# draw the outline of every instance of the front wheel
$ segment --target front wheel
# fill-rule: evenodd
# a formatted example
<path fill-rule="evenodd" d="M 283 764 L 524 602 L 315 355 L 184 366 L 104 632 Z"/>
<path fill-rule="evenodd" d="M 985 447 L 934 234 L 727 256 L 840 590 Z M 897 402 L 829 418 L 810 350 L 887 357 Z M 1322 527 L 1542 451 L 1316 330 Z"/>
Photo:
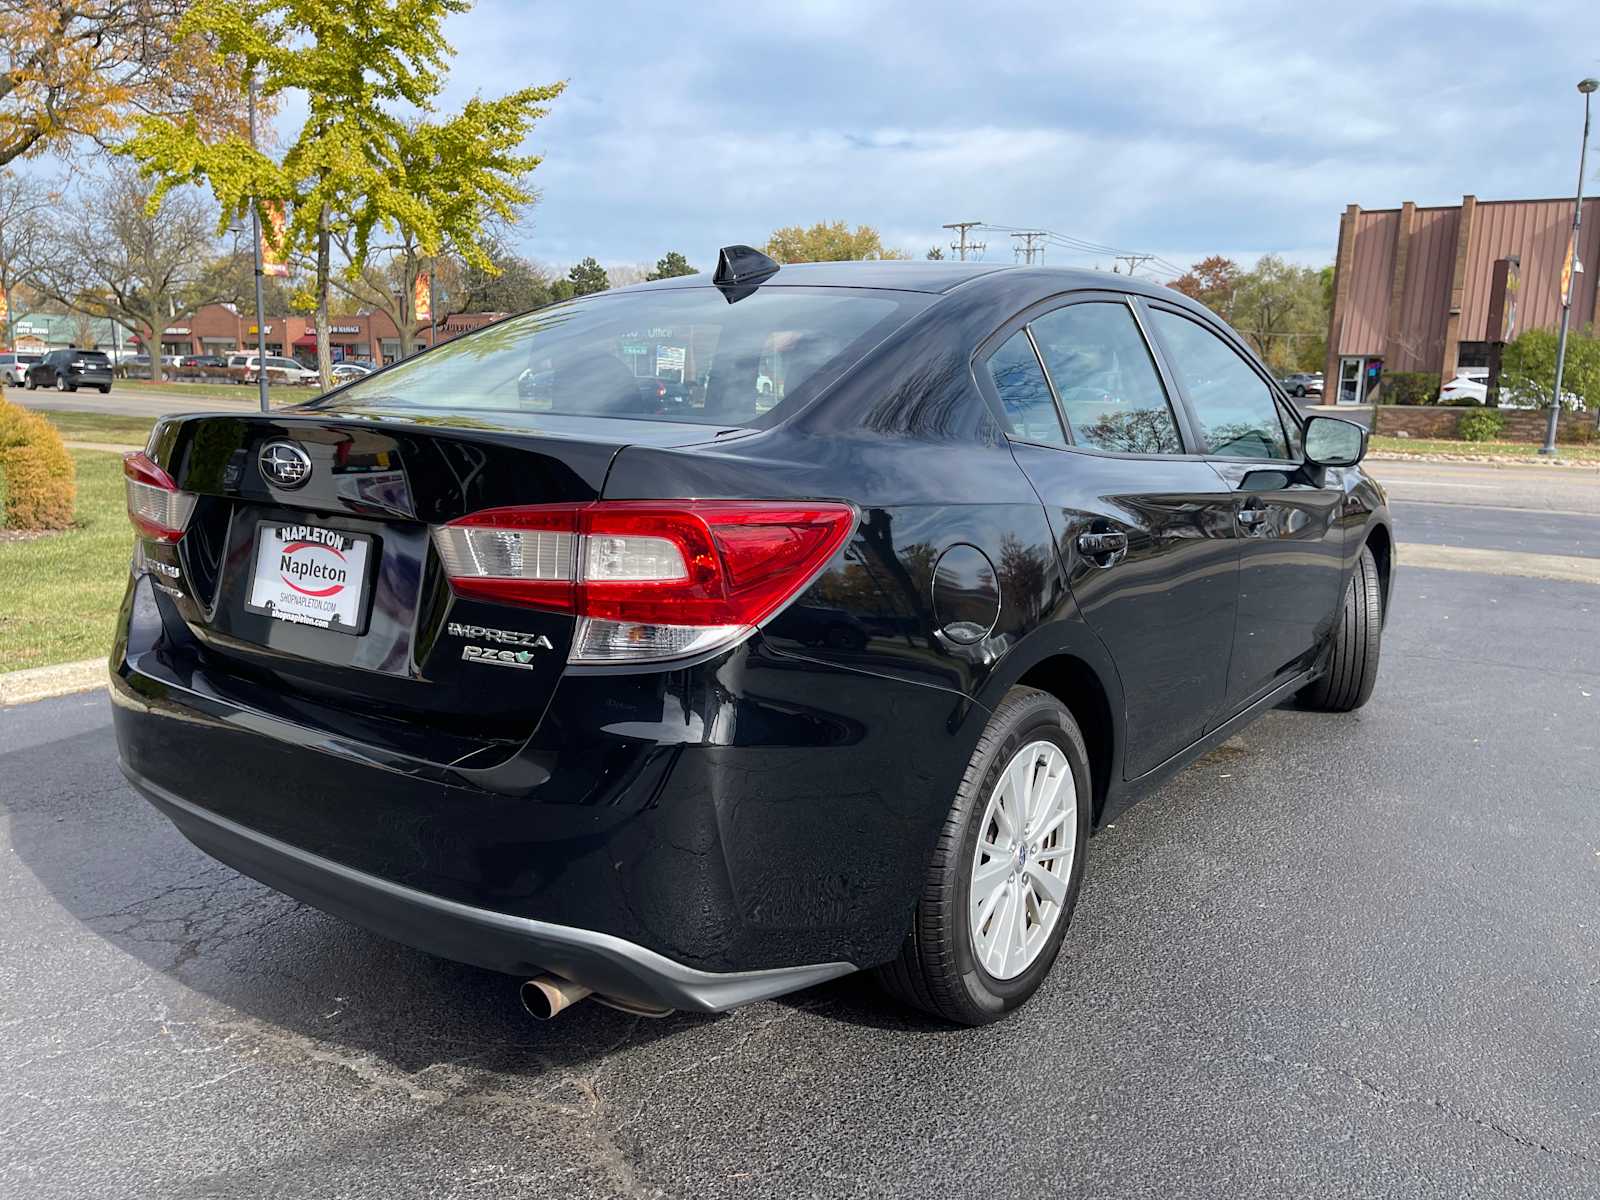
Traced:
<path fill-rule="evenodd" d="M 1021 687 L 1010 690 L 990 718 L 961 780 L 930 863 L 909 935 L 897 959 L 877 971 L 881 982 L 895 997 L 955 1024 L 978 1025 L 993 1022 L 1025 1002 L 1038 990 L 1058 955 L 1082 882 L 1092 803 L 1087 751 L 1071 713 L 1049 693 Z"/>
<path fill-rule="evenodd" d="M 1383 617 L 1383 604 L 1379 574 L 1375 559 L 1369 547 L 1363 547 L 1336 621 L 1320 677 L 1298 693 L 1301 702 L 1306 708 L 1330 712 L 1348 712 L 1363 706 L 1369 699 L 1374 687 L 1379 663 Z"/>
<path fill-rule="evenodd" d="M 35 377 L 31 373 L 26 376 L 25 386 L 25 390 L 37 390 L 37 382 Z"/>
<path fill-rule="evenodd" d="M 111 386 L 109 384 L 99 385 L 99 391 L 103 394 L 109 394 L 111 390 Z"/>

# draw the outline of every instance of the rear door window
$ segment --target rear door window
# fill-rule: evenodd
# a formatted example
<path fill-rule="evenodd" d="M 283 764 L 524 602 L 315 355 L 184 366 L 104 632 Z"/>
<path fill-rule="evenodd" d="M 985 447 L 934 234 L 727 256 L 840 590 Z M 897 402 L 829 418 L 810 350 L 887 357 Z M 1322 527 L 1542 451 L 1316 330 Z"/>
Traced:
<path fill-rule="evenodd" d="M 1220 337 L 1197 322 L 1164 309 L 1152 308 L 1150 316 L 1188 400 L 1209 452 L 1220 456 L 1287 460 L 1289 451 L 1282 420 L 1272 389 L 1240 355 Z"/>
<path fill-rule="evenodd" d="M 1066 439 L 1050 387 L 1027 331 L 1019 330 L 988 356 L 986 367 L 1001 403 L 1010 436 L 1021 440 L 1064 447 Z"/>
<path fill-rule="evenodd" d="M 1035 319 L 1030 328 L 1060 400 L 1074 444 L 1123 453 L 1150 454 L 1182 454 L 1184 449 L 1178 427 L 1156 367 L 1134 317 L 1124 302 L 1075 303 Z"/>

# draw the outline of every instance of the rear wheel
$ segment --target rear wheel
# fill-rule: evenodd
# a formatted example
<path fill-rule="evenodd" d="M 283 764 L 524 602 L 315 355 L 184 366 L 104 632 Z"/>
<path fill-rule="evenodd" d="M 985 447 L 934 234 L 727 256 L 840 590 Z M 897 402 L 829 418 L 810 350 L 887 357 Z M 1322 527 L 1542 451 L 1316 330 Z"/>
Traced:
<path fill-rule="evenodd" d="M 99 385 L 99 391 L 103 394 L 108 394 L 111 390 L 111 384 Z"/>
<path fill-rule="evenodd" d="M 899 999 L 952 1022 L 976 1026 L 993 1021 L 1028 1001 L 1050 971 L 1068 928 L 1082 880 L 1091 806 L 1088 760 L 1081 734 L 1069 711 L 1047 692 L 1013 687 L 994 712 L 964 773 L 931 861 L 909 935 L 898 958 L 877 972 L 885 988 Z"/>
<path fill-rule="evenodd" d="M 1370 548 L 1363 547 L 1356 569 L 1349 584 L 1326 655 L 1322 675 L 1300 692 L 1301 704 L 1312 709 L 1331 712 L 1351 711 L 1364 705 L 1370 697 L 1375 683 L 1379 662 L 1383 614 L 1381 588 L 1377 566 Z"/>
<path fill-rule="evenodd" d="M 35 377 L 31 372 L 26 376 L 25 383 L 25 390 L 37 390 L 37 382 Z"/>

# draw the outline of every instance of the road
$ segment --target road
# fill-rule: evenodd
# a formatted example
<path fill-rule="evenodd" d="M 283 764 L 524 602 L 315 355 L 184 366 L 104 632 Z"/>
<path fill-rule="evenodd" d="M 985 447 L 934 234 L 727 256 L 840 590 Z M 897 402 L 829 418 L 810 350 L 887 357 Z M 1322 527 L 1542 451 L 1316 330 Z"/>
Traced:
<path fill-rule="evenodd" d="M 1407 544 L 1597 557 L 1590 481 L 1566 476 L 1546 494 L 1503 469 L 1398 470 L 1376 463 L 1395 503 L 1402 562 L 1374 701 L 1347 717 L 1278 710 L 1139 805 L 1094 840 L 1081 904 L 1058 969 L 1031 1006 L 991 1029 L 951 1031 L 898 1010 L 858 978 L 718 1017 L 640 1021 L 588 1003 L 544 1026 L 520 1013 L 512 980 L 413 953 L 291 902 L 208 861 L 121 783 L 100 695 L 0 710 L 0 1079 L 0 1194 L 9 1197 L 1016 1197 L 1591 1197 L 1599 1193 L 1600 867 L 1600 587 L 1474 570 L 1406 569 Z"/>

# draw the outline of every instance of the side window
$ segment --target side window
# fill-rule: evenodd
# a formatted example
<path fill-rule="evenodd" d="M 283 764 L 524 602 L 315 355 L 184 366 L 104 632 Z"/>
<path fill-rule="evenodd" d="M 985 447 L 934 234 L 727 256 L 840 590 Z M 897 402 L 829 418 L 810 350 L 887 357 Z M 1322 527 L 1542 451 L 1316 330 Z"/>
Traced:
<path fill-rule="evenodd" d="M 1273 391 L 1227 343 L 1200 324 L 1166 310 L 1152 309 L 1152 321 L 1166 349 L 1175 375 L 1182 381 L 1209 451 L 1218 455 L 1287 460 L 1289 452 Z"/>
<path fill-rule="evenodd" d="M 1019 330 L 989 356 L 987 366 L 1005 413 L 1009 434 L 1022 440 L 1064 446 L 1066 441 L 1049 385 L 1025 330 Z"/>
<path fill-rule="evenodd" d="M 1070 305 L 1041 317 L 1030 326 L 1060 401 L 1076 444 L 1105 450 L 1141 454 L 1182 454 L 1183 447 L 1177 424 L 1149 351 L 1131 312 L 1123 302 L 1091 302 Z"/>

